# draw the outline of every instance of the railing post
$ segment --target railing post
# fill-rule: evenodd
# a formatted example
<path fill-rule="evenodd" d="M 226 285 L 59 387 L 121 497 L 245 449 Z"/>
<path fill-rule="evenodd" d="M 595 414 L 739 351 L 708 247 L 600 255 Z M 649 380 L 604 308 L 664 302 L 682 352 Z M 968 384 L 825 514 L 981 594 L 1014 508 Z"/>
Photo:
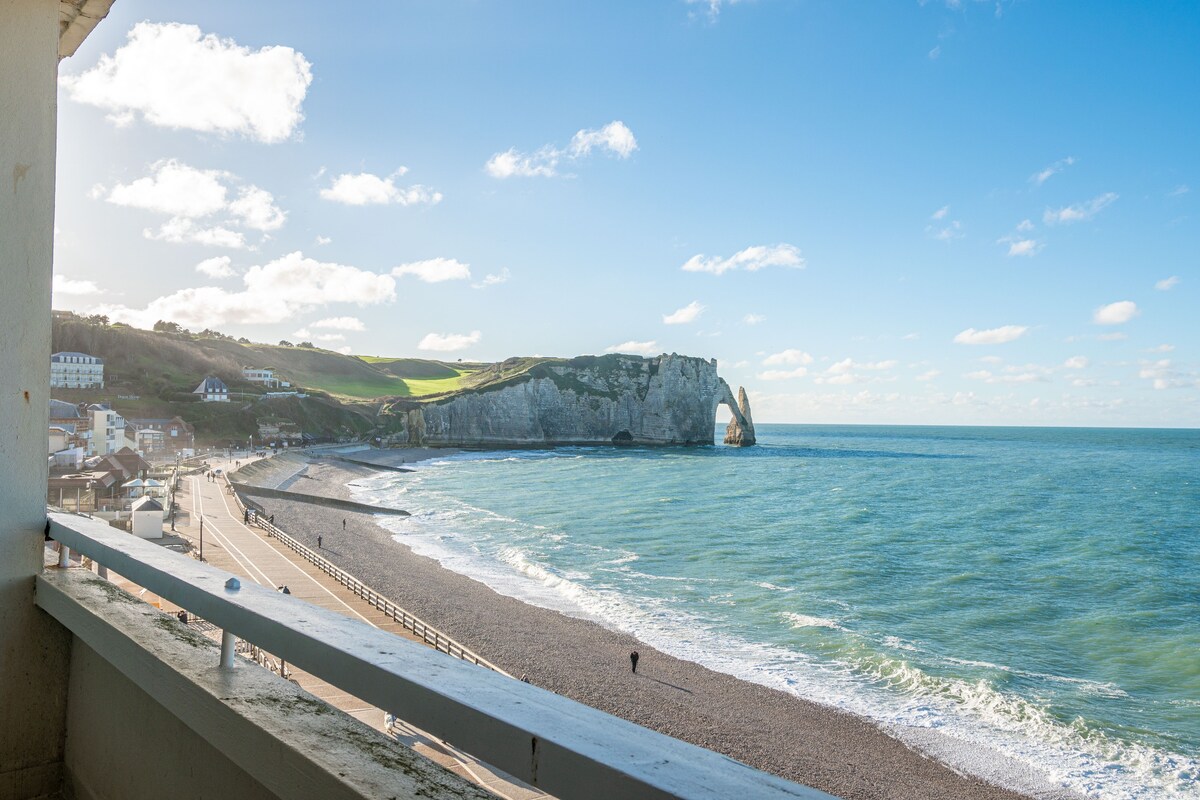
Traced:
<path fill-rule="evenodd" d="M 227 629 L 222 631 L 222 636 L 220 662 L 221 668 L 234 668 L 236 636 Z"/>
<path fill-rule="evenodd" d="M 59 546 L 59 557 L 58 566 L 61 568 L 65 568 L 69 567 L 70 552 L 70 548 L 60 541 Z"/>

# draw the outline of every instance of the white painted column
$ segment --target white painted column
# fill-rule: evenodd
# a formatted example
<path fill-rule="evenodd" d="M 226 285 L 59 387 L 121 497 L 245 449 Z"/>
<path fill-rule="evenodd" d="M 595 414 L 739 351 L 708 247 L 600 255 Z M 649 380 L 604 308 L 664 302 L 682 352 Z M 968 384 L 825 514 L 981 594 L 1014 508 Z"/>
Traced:
<path fill-rule="evenodd" d="M 52 253 L 54 213 L 56 122 L 56 85 L 59 39 L 59 0 L 0 0 L 0 411 L 0 797 L 32 797 L 57 791 L 62 774 L 69 635 L 59 624 L 34 607 L 34 575 L 42 566 L 46 495 Z"/>

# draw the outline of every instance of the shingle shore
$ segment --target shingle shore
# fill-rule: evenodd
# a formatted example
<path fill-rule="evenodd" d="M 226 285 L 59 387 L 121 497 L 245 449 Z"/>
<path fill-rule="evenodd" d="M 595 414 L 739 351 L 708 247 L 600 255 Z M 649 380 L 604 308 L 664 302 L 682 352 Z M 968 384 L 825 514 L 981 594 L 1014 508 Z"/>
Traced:
<path fill-rule="evenodd" d="M 903 744 L 863 718 L 733 677 L 663 653 L 623 633 L 501 595 L 481 583 L 448 570 L 399 543 L 368 514 L 338 511 L 293 501 L 263 498 L 261 502 L 283 530 L 315 549 L 317 535 L 324 536 L 324 555 L 398 604 L 514 675 L 525 675 L 537 685 L 628 720 L 727 755 L 753 766 L 851 800 L 944 800 L 1014 800 L 1025 796 L 964 776 Z M 303 492 L 349 499 L 346 483 L 372 473 L 367 467 L 320 460 L 307 468 Z M 640 652 L 638 674 L 630 673 L 629 652 Z"/>

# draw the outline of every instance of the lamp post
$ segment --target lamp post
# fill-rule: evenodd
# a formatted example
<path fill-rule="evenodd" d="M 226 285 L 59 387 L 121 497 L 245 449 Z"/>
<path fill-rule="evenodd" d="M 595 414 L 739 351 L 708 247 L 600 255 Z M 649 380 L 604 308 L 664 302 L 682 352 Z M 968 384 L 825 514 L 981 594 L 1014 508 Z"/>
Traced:
<path fill-rule="evenodd" d="M 199 560 L 204 561 L 203 552 L 203 531 L 204 519 L 202 515 L 200 515 L 199 520 L 200 520 L 199 533 Z"/>

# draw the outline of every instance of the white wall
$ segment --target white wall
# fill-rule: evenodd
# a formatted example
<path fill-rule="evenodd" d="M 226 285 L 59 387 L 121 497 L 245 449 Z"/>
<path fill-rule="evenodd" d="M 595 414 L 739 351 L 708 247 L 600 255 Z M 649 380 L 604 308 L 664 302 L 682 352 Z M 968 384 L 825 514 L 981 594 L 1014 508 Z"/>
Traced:
<path fill-rule="evenodd" d="M 45 446 L 48 421 L 52 255 L 54 203 L 59 2 L 49 0 L 0 0 L 0 287 L 0 433 L 0 744 L 0 797 L 32 797 L 57 791 L 61 779 L 69 634 L 34 607 L 34 574 L 41 569 L 47 469 Z"/>

